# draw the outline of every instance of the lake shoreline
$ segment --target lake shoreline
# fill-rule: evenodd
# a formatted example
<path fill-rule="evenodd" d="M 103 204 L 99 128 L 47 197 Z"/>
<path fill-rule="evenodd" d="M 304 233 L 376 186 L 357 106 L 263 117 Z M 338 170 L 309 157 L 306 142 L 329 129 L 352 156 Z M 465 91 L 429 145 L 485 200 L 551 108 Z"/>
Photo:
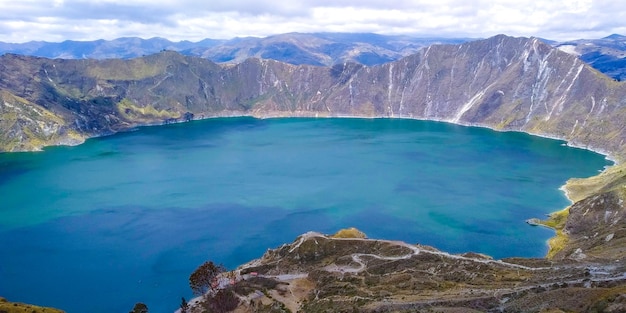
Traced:
<path fill-rule="evenodd" d="M 217 119 L 240 118 L 250 118 L 262 120 L 267 119 L 289 119 L 293 118 L 330 119 L 361 119 L 365 120 L 372 119 L 396 119 L 426 121 L 439 122 L 466 127 L 474 127 L 487 129 L 498 132 L 514 132 L 526 134 L 533 136 L 560 141 L 565 145 L 569 147 L 590 151 L 604 156 L 606 160 L 613 162 L 613 164 L 605 167 L 596 175 L 590 177 L 595 177 L 600 175 L 608 169 L 619 164 L 618 158 L 614 156 L 609 152 L 603 149 L 580 145 L 554 135 L 534 133 L 522 130 L 506 129 L 499 129 L 493 126 L 473 123 L 466 123 L 444 119 L 423 118 L 410 115 L 396 115 L 392 116 L 380 115 L 365 116 L 361 115 L 341 114 L 333 114 L 322 112 L 299 111 L 287 112 L 282 111 L 266 112 L 222 111 L 224 112 L 212 112 L 212 116 L 207 116 L 203 114 L 195 115 L 189 120 L 171 120 L 164 122 L 144 123 L 113 132 L 109 132 L 89 137 L 85 136 L 83 141 L 79 142 L 75 140 L 60 140 L 58 145 L 47 146 L 35 151 L 42 151 L 47 148 L 57 146 L 77 146 L 92 138 L 98 138 L 110 136 L 115 134 L 135 131 L 140 128 L 148 127 L 161 126 L 172 124 L 181 124 L 190 122 Z M 567 188 L 568 180 L 559 189 L 567 199 L 570 204 L 563 209 L 552 212 L 548 216 L 559 213 L 575 203 L 572 198 Z M 552 247 L 550 243 L 557 236 L 564 236 L 557 229 L 543 224 L 539 224 L 555 231 L 555 236 L 548 239 L 546 243 L 551 251 Z M 36 152 L 34 151 L 12 151 L 3 153 L 22 152 Z"/>
<path fill-rule="evenodd" d="M 519 256 L 536 259 L 545 256 L 545 240 L 553 234 L 545 230 L 531 229 L 519 221 L 567 205 L 557 187 L 570 175 L 589 176 L 607 163 L 599 154 L 566 147 L 558 141 L 540 139 L 523 133 L 502 135 L 490 130 L 425 120 L 389 118 L 294 118 L 263 121 L 259 117 L 242 116 L 235 118 L 161 127 L 135 128 L 129 132 L 90 141 L 80 148 L 58 148 L 28 155 L 4 155 L 6 159 L 24 159 L 14 167 L 34 170 L 16 172 L 15 179 L 7 180 L 5 203 L 7 216 L 32 216 L 42 211 L 51 222 L 23 230 L 37 236 L 54 236 L 69 245 L 50 244 L 35 237 L 31 242 L 41 249 L 27 253 L 28 258 L 37 259 L 40 252 L 55 248 L 62 252 L 52 259 L 61 264 L 68 264 L 64 259 L 79 250 L 80 258 L 101 259 L 101 252 L 117 256 L 118 268 L 129 269 L 138 257 L 126 257 L 125 238 L 139 238 L 153 243 L 149 257 L 140 259 L 146 266 L 120 278 L 126 286 L 145 286 L 149 281 L 182 282 L 193 268 L 208 258 L 232 267 L 256 258 L 268 247 L 275 247 L 308 230 L 331 233 L 348 225 L 358 227 L 376 238 L 422 243 L 455 254 L 474 251 L 500 259 Z M 8 252 L 21 246 L 11 244 L 19 230 L 0 239 L 7 243 Z M 77 235 L 90 241 L 88 250 L 83 251 L 72 239 Z M 22 186 L 30 186 L 43 204 L 28 202 L 30 192 Z M 160 289 L 149 296 L 141 296 L 147 303 L 158 303 Z M 181 173 L 186 184 L 164 184 L 177 178 L 173 173 Z M 56 216 L 65 207 L 84 214 Z M 276 228 L 286 228 L 290 235 L 262 235 L 274 233 Z M 181 228 L 192 236 L 171 236 Z M 248 232 L 250 236 L 226 235 L 240 230 Z M 117 274 L 104 264 L 98 271 Z M 257 217 L 253 220 L 238 218 L 242 214 Z M 23 257 L 16 257 L 14 264 L 24 264 Z M 181 265 L 184 258 L 192 265 Z M 77 200 L 90 199 L 85 205 Z M 185 267 L 184 272 L 171 271 Z"/>

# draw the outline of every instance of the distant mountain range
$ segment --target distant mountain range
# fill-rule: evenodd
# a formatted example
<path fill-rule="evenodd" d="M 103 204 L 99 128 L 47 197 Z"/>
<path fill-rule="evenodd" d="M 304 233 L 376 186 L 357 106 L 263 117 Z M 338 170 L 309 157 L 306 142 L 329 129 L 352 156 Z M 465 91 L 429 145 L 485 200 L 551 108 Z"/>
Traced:
<path fill-rule="evenodd" d="M 165 50 L 175 51 L 185 55 L 202 57 L 218 63 L 239 63 L 250 57 L 275 60 L 297 65 L 302 64 L 324 66 L 329 66 L 340 63 L 353 62 L 365 65 L 374 65 L 394 61 L 415 53 L 420 49 L 435 44 L 458 44 L 476 39 L 464 38 L 418 38 L 407 36 L 389 36 L 370 33 L 288 33 L 261 38 L 253 37 L 236 38 L 228 40 L 206 39 L 197 42 L 185 41 L 173 42 L 163 38 L 142 39 L 135 37 L 120 38 L 112 40 L 80 41 L 66 41 L 59 43 L 36 41 L 24 43 L 0 43 L 0 54 L 10 53 L 49 58 L 76 59 L 106 59 L 117 58 L 128 59 L 152 54 Z M 543 41 L 566 52 L 574 54 L 600 71 L 617 80 L 626 80 L 626 37 L 615 34 L 601 39 L 585 39 L 563 42 L 559 42 L 543 39 Z"/>
<path fill-rule="evenodd" d="M 626 80 L 626 36 L 615 34 L 599 39 L 582 39 L 555 44 L 555 46 L 564 51 L 574 53 L 581 59 L 600 71 L 620 81 Z"/>
<path fill-rule="evenodd" d="M 417 38 L 406 36 L 389 36 L 367 33 L 288 33 L 263 38 L 251 37 L 237 38 L 226 40 L 205 39 L 198 42 L 183 41 L 174 42 L 161 38 L 144 39 L 133 37 L 112 40 L 80 41 L 66 41 L 59 43 L 36 41 L 24 43 L 0 43 L 0 54 L 11 53 L 49 58 L 82 59 L 133 58 L 153 54 L 163 50 L 175 51 L 184 55 L 204 57 L 218 63 L 239 63 L 248 58 L 253 57 L 276 60 L 293 64 L 328 65 L 350 61 L 368 65 L 380 64 L 398 59 L 416 52 L 421 48 L 434 44 L 456 44 L 471 40 L 466 38 Z"/>
<path fill-rule="evenodd" d="M 68 40 L 58 43 L 54 42 L 34 41 L 23 43 L 8 43 L 0 42 L 0 54 L 10 53 L 49 58 L 74 59 L 106 59 L 119 58 L 128 59 L 156 53 L 163 50 L 169 50 L 181 52 L 190 49 L 196 49 L 200 47 L 207 49 L 221 44 L 228 41 L 220 40 L 207 39 L 197 42 L 183 41 L 177 42 L 173 42 L 163 38 L 155 38 L 145 39 L 134 37 L 127 37 L 111 40 L 77 41 Z"/>

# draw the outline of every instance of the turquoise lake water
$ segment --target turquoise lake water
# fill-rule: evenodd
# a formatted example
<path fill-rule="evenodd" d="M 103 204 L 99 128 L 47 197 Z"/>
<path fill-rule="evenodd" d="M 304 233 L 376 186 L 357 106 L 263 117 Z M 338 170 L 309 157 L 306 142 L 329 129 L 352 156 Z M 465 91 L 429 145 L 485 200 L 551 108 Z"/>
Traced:
<path fill-rule="evenodd" d="M 226 118 L 155 127 L 94 139 L 75 147 L 52 147 L 43 152 L 0 154 L 0 295 L 10 300 L 57 307 L 70 313 L 129 312 L 137 301 L 146 303 L 152 313 L 173 312 L 179 305 L 181 296 L 191 297 L 188 275 L 205 260 L 212 260 L 231 268 L 262 255 L 266 249 L 293 241 L 297 235 L 313 230 L 329 234 L 354 225 L 372 238 L 395 239 L 430 245 L 452 253 L 475 251 L 501 258 L 512 256 L 541 257 L 547 252 L 546 240 L 554 234 L 548 229 L 528 226 L 524 221 L 564 208 L 569 202 L 558 188 L 569 178 L 594 175 L 609 163 L 601 154 L 563 146 L 563 142 L 516 133 L 500 133 L 485 129 L 423 121 L 392 119 L 278 119 Z"/>

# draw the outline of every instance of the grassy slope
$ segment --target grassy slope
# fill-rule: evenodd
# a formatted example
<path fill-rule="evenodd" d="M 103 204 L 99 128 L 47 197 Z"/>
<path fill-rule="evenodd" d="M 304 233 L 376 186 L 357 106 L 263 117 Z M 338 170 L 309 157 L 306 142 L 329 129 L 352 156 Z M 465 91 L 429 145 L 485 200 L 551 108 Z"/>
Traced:
<path fill-rule="evenodd" d="M 618 164 L 608 168 L 598 175 L 586 178 L 574 178 L 569 180 L 563 188 L 567 196 L 573 203 L 577 203 L 581 201 L 597 195 L 612 193 L 616 193 L 622 200 L 624 197 L 624 188 L 626 184 L 626 164 Z M 570 243 L 570 239 L 568 235 L 564 230 L 570 214 L 571 205 L 563 210 L 552 213 L 548 219 L 543 221 L 539 221 L 539 224 L 554 229 L 556 233 L 555 237 L 551 238 L 548 243 L 550 248 L 546 258 L 552 258 Z"/>
<path fill-rule="evenodd" d="M 626 184 L 626 164 L 619 164 L 608 168 L 599 175 L 587 178 L 574 178 L 569 180 L 564 187 L 567 195 L 574 203 L 595 194 L 613 191 Z"/>
<path fill-rule="evenodd" d="M 64 311 L 52 308 L 42 307 L 37 306 L 28 304 L 20 303 L 16 303 L 10 302 L 4 298 L 0 297 L 0 313 L 45 313 L 63 313 Z"/>

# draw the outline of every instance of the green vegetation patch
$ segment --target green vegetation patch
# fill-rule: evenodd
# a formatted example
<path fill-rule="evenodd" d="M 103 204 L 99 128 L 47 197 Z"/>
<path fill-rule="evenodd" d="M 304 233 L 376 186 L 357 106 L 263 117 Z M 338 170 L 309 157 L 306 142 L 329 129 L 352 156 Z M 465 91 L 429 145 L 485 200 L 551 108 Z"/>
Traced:
<path fill-rule="evenodd" d="M 60 129 L 65 125 L 65 121 L 59 116 L 55 114 L 43 107 L 5 91 L 0 91 L 0 129 L 4 129 L 8 131 L 0 135 L 0 151 L 29 150 L 37 150 L 50 145 L 57 144 L 61 141 L 66 140 L 69 142 L 80 142 L 84 141 L 84 137 L 74 131 L 68 131 L 60 135 Z"/>
<path fill-rule="evenodd" d="M 139 80 L 159 75 L 165 71 L 165 64 L 158 62 L 152 62 L 148 61 L 144 58 L 136 58 L 138 59 L 127 60 L 113 59 L 102 62 L 94 63 L 93 66 L 88 69 L 87 75 L 98 79 L 107 80 L 116 80 L 120 81 L 125 80 Z"/>
<path fill-rule="evenodd" d="M 568 196 L 573 202 L 577 202 L 595 194 L 603 193 L 615 190 L 625 185 L 626 185 L 626 164 L 619 164 L 608 168 L 598 175 L 587 178 L 574 178 L 569 180 L 564 187 Z"/>
<path fill-rule="evenodd" d="M 350 228 L 344 229 L 339 230 L 338 232 L 331 236 L 331 238 L 366 238 L 366 234 L 357 229 L 353 227 Z"/>
<path fill-rule="evenodd" d="M 533 219 L 536 224 L 551 228 L 556 231 L 556 235 L 548 240 L 549 250 L 547 254 L 546 258 L 550 259 L 552 258 L 565 247 L 569 240 L 568 236 L 563 232 L 569 215 L 569 211 L 570 207 L 564 209 L 550 214 L 548 219 L 544 220 Z"/>
<path fill-rule="evenodd" d="M 555 257 L 557 253 L 563 250 L 569 241 L 569 239 L 567 235 L 561 230 L 557 230 L 556 235 L 548 240 L 549 250 L 546 256 L 546 258 L 551 259 Z"/>
<path fill-rule="evenodd" d="M 0 297 L 0 312 L 3 313 L 44 313 L 42 312 L 49 313 L 64 313 L 64 311 L 58 309 L 43 307 L 27 304 L 21 303 L 17 303 L 9 302 L 7 299 Z"/>
<path fill-rule="evenodd" d="M 116 104 L 118 112 L 126 119 L 130 121 L 147 122 L 156 120 L 175 119 L 180 118 L 181 114 L 175 111 L 161 110 L 155 108 L 151 106 L 147 106 L 143 107 L 139 106 L 132 101 L 126 98 L 125 98 Z"/>

